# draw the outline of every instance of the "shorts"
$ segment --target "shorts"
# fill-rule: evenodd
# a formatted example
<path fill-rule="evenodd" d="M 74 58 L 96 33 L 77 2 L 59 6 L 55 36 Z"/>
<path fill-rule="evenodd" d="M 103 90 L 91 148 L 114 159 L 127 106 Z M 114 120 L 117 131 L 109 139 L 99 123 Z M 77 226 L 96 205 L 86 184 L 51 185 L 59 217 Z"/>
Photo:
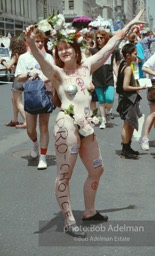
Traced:
<path fill-rule="evenodd" d="M 14 80 L 12 84 L 12 91 L 16 91 L 23 92 L 24 90 L 23 84 L 18 82 L 16 78 L 14 78 Z"/>
<path fill-rule="evenodd" d="M 118 102 L 118 106 L 116 110 L 120 115 L 120 118 L 125 121 L 126 120 L 130 125 L 131 126 L 138 131 L 138 120 L 142 115 L 141 111 L 140 110 L 139 102 L 140 98 L 138 94 L 137 98 L 133 104 L 128 98 L 124 97 L 121 95 L 119 95 Z"/>
<path fill-rule="evenodd" d="M 114 97 L 115 91 L 114 86 L 107 86 L 103 88 L 97 87 L 99 88 L 95 88 L 96 93 L 98 98 L 99 104 L 103 104 L 107 103 L 108 104 L 112 104 L 114 101 Z"/>

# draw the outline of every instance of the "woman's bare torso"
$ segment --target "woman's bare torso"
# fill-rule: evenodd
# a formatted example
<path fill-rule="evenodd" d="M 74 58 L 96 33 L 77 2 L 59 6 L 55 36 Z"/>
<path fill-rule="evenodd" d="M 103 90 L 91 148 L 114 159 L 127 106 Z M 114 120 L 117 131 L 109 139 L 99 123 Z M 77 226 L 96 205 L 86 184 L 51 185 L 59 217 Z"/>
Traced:
<path fill-rule="evenodd" d="M 91 91 L 90 93 L 91 85 L 91 80 L 90 71 L 88 67 L 83 65 L 82 64 L 79 68 L 74 71 L 65 71 L 62 69 L 61 73 L 63 84 L 62 83 L 57 86 L 56 89 L 62 103 L 61 108 L 62 110 L 68 109 L 70 105 L 74 105 L 74 113 L 77 113 L 86 116 L 90 116 L 91 114 L 90 106 L 91 98 Z"/>

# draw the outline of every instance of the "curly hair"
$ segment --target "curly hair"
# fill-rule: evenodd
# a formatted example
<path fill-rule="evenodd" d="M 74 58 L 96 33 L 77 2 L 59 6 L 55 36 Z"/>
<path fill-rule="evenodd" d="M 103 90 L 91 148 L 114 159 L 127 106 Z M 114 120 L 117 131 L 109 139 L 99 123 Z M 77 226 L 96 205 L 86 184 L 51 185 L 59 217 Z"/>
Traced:
<path fill-rule="evenodd" d="M 23 38 L 17 37 L 19 38 L 12 38 L 10 43 L 11 57 L 15 56 L 17 54 L 19 56 L 27 51 L 27 48 L 25 40 Z"/>
<path fill-rule="evenodd" d="M 98 30 L 96 33 L 96 43 L 98 46 L 97 37 L 100 36 L 104 37 L 105 41 L 105 45 L 109 40 L 110 38 L 109 33 L 104 30 Z"/>
<path fill-rule="evenodd" d="M 70 46 L 71 44 L 71 46 L 75 51 L 77 58 L 76 63 L 77 61 L 78 66 L 79 65 L 81 64 L 81 60 L 82 58 L 80 46 L 76 39 L 74 37 L 73 42 L 74 43 L 69 43 Z M 58 48 L 56 45 L 55 50 L 55 55 L 54 53 L 55 61 L 56 65 L 62 68 L 64 67 L 64 61 L 63 63 L 59 57 L 58 52 Z"/>

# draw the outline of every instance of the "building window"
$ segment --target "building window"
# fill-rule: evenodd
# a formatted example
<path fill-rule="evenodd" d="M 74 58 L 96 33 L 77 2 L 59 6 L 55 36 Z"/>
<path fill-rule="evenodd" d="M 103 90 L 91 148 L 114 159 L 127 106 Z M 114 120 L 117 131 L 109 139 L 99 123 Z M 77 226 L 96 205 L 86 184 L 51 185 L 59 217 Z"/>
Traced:
<path fill-rule="evenodd" d="M 70 0 L 69 3 L 69 9 L 72 10 L 74 9 L 74 0 Z"/>
<path fill-rule="evenodd" d="M 62 7 L 64 11 L 65 9 L 65 1 L 62 1 Z"/>

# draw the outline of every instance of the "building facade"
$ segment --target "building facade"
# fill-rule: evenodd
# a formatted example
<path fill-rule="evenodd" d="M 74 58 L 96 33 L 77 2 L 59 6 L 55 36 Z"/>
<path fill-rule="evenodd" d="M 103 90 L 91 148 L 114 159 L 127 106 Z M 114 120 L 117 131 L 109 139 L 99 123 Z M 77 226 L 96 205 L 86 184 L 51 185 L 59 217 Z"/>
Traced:
<path fill-rule="evenodd" d="M 121 20 L 125 24 L 131 20 L 138 12 L 141 9 L 146 9 L 146 0 L 90 0 L 53 0 L 0 0 L 0 35 L 6 35 L 9 31 L 14 36 L 19 35 L 29 24 L 33 24 L 47 17 L 51 14 L 63 13 L 64 16 L 67 22 L 71 22 L 75 17 L 84 16 L 90 17 L 94 19 L 99 15 L 106 19 L 113 19 L 113 21 L 117 21 Z M 148 18 L 149 14 L 150 13 L 145 11 L 142 20 L 143 20 L 149 23 L 150 18 Z"/>
<path fill-rule="evenodd" d="M 31 24 L 35 23 L 53 13 L 55 14 L 60 12 L 61 14 L 63 8 L 62 1 L 60 0 L 7 0 L 0 0 L 0 35 L 7 35 L 7 33 L 11 33 L 13 36 L 17 36 L 30 24 Z"/>
<path fill-rule="evenodd" d="M 77 0 L 79 1 L 71 0 L 64 0 L 63 3 L 63 14 L 67 22 L 71 22 L 74 18 L 81 16 L 85 16 L 90 17 L 92 18 L 97 17 L 100 12 L 98 8 L 98 5 L 96 4 L 96 0 Z"/>

